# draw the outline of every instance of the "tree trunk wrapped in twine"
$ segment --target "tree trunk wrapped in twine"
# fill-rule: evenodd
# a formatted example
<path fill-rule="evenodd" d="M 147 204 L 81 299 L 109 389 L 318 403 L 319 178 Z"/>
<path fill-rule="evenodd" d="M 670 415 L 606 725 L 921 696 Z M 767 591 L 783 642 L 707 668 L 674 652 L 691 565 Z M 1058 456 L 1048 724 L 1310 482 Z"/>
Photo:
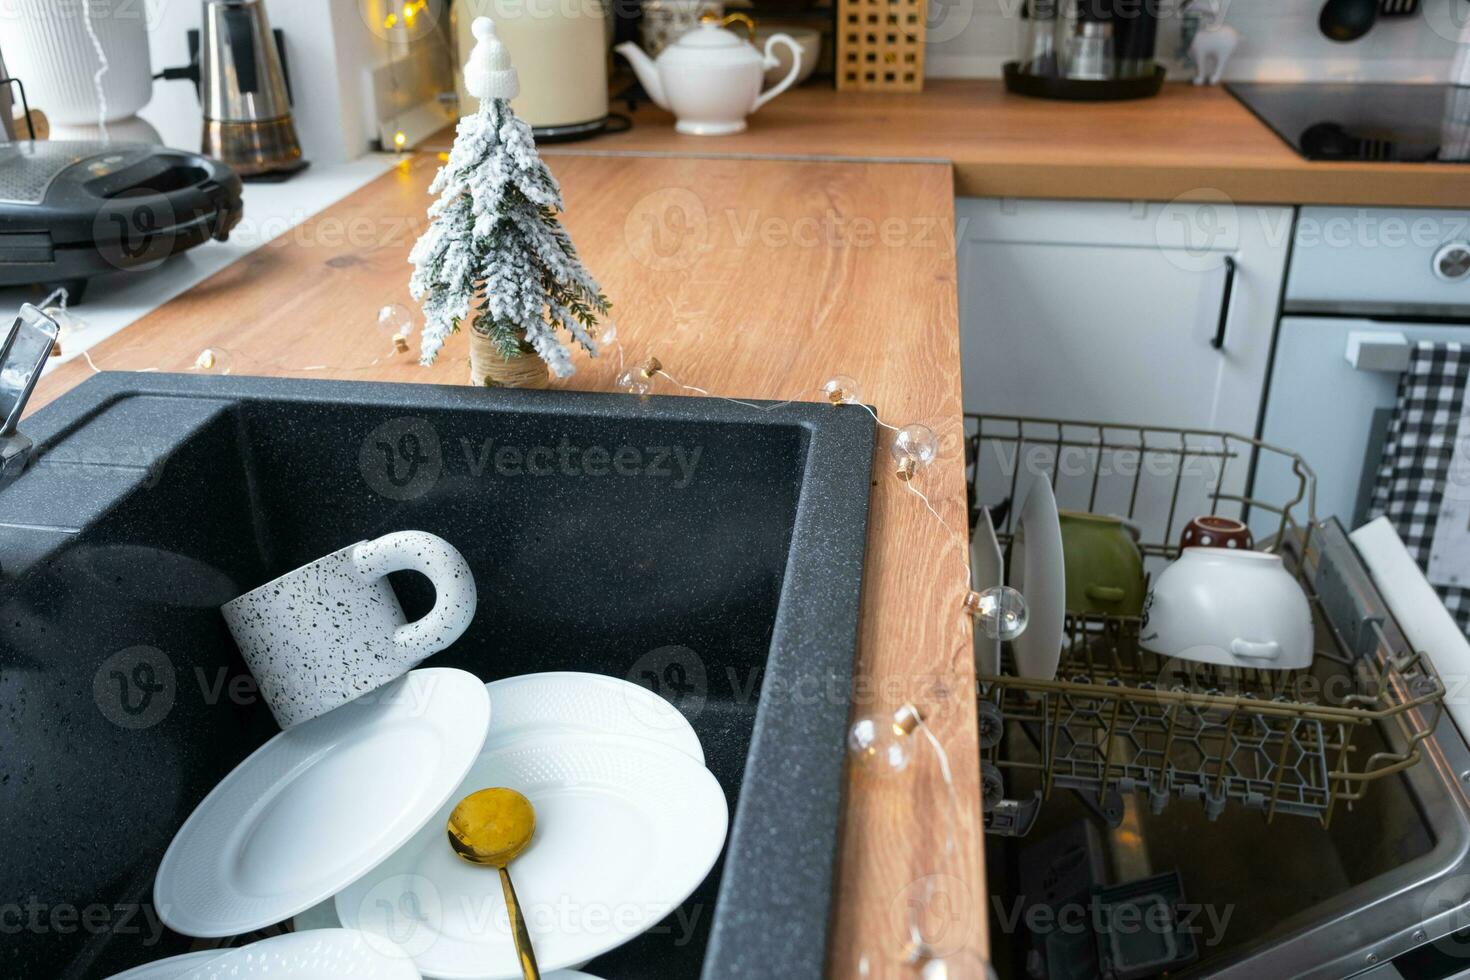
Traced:
<path fill-rule="evenodd" d="M 489 335 L 471 329 L 470 334 L 470 384 L 479 386 L 540 389 L 549 387 L 549 372 L 545 362 L 524 339 L 524 331 L 518 334 L 520 354 L 514 357 L 506 357 Z"/>

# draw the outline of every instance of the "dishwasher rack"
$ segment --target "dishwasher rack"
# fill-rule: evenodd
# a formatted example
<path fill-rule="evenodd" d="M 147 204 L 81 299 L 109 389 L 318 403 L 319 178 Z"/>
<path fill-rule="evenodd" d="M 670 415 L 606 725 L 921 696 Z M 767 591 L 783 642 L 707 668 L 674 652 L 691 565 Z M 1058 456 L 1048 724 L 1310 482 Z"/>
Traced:
<path fill-rule="evenodd" d="M 1142 793 L 1156 814 L 1176 799 L 1197 801 L 1211 820 L 1232 806 L 1317 818 L 1326 827 L 1336 807 L 1362 799 L 1373 782 L 1416 765 L 1439 719 L 1446 688 L 1425 656 L 1391 649 L 1384 634 L 1381 605 L 1338 525 L 1315 523 L 1313 474 L 1299 456 L 1253 439 L 1219 432 L 997 416 L 966 415 L 966 458 L 972 535 L 993 534 L 1007 558 L 1020 500 L 1031 479 L 1051 481 L 1061 508 L 1120 516 L 1135 524 L 1150 577 L 1179 554 L 1177 538 L 1189 520 L 1206 513 L 1234 517 L 1251 523 L 1261 547 L 1281 554 L 1310 599 L 1316 624 L 1314 660 L 1304 669 L 1283 671 L 1219 666 L 1162 657 L 1140 649 L 1138 616 L 1067 615 L 1060 667 L 1054 680 L 1016 677 L 1009 649 L 998 641 L 990 661 L 1000 672 L 978 671 L 983 793 L 987 833 L 1024 837 L 1046 799 L 1058 790 L 1071 790 L 1114 827 L 1124 818 L 1123 794 Z M 1269 467 L 1290 475 L 1291 499 L 1263 501 L 1247 494 L 1255 474 Z"/>

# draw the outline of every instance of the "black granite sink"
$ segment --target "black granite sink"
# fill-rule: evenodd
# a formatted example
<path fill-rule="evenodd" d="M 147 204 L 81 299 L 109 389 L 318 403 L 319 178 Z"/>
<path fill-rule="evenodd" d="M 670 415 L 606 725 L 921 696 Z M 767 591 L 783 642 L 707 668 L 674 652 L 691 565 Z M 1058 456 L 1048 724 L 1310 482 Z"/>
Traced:
<path fill-rule="evenodd" d="M 0 921 L 0 976 L 95 977 L 190 948 L 192 941 L 160 929 L 150 904 L 154 871 L 176 828 L 218 779 L 275 732 L 216 608 L 238 593 L 353 541 L 408 527 L 429 530 L 455 543 L 474 568 L 482 602 L 469 633 L 429 663 L 467 668 L 488 680 L 539 670 L 587 670 L 629 678 L 661 691 L 689 715 L 734 811 L 725 858 L 694 897 L 659 928 L 587 967 L 607 979 L 766 977 L 818 977 L 825 961 L 849 689 L 856 640 L 874 422 L 861 410 L 802 404 L 760 411 L 713 400 L 142 374 L 101 374 L 38 413 L 23 426 L 39 448 L 30 470 L 0 494 Z M 412 617 L 428 607 L 425 582 L 410 575 L 394 581 Z"/>

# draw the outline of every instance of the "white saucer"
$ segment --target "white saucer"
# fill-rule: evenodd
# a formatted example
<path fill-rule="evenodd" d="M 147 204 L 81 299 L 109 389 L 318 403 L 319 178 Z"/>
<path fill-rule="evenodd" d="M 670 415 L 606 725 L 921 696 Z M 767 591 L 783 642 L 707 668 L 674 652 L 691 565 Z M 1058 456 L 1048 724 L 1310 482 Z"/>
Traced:
<path fill-rule="evenodd" d="M 154 898 L 161 920 L 180 934 L 204 937 L 236 936 L 288 919 L 336 893 L 390 855 L 430 820 L 454 793 L 480 753 L 490 722 L 490 700 L 482 681 L 466 671 L 444 668 L 419 669 L 367 695 L 275 736 L 232 771 L 203 800 L 179 830 L 162 859 L 155 881 Z"/>
<path fill-rule="evenodd" d="M 704 756 L 700 740 L 683 714 L 667 700 L 637 684 L 610 676 L 578 672 L 546 672 L 502 679 L 487 684 L 495 714 L 486 744 L 496 744 L 557 729 L 648 738 L 666 745 L 704 764 Z"/>
<path fill-rule="evenodd" d="M 348 929 L 324 929 L 274 936 L 246 946 L 226 951 L 213 961 L 178 975 L 177 980 L 344 980 L 421 980 L 421 974 L 403 951 L 379 937 Z"/>
<path fill-rule="evenodd" d="M 1052 487 L 1044 477 L 1033 480 L 1022 509 L 1011 549 L 1010 585 L 1020 591 L 1028 606 L 1029 622 L 1024 632 L 1012 642 L 1019 677 L 1050 680 L 1056 677 L 1065 630 L 1065 562 L 1058 511 Z"/>
<path fill-rule="evenodd" d="M 655 925 L 694 891 L 718 859 L 728 830 L 728 805 L 716 778 L 693 759 L 648 739 L 561 731 L 538 734 L 487 747 L 452 800 L 404 847 L 336 897 L 338 914 L 344 924 L 391 938 L 406 950 L 425 974 L 450 980 L 521 977 L 496 871 L 471 865 L 452 854 L 444 828 L 454 802 L 485 787 L 508 786 L 525 794 L 535 806 L 537 825 L 532 843 L 510 868 L 540 966 L 547 971 L 573 967 L 618 946 Z"/>
<path fill-rule="evenodd" d="M 226 954 L 229 950 L 213 949 L 193 952 L 170 957 L 137 966 L 126 971 L 112 976 L 107 980 L 178 980 L 193 969 L 217 959 Z"/>

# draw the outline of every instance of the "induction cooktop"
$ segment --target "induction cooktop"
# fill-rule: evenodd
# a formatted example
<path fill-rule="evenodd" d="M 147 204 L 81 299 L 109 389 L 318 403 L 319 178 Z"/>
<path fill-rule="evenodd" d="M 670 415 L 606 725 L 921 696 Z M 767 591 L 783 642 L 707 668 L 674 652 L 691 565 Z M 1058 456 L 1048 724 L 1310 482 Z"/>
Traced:
<path fill-rule="evenodd" d="M 1227 84 L 1227 89 L 1297 152 L 1311 160 L 1369 160 L 1385 162 L 1470 162 L 1470 88 L 1431 84 L 1286 83 L 1242 82 Z"/>

